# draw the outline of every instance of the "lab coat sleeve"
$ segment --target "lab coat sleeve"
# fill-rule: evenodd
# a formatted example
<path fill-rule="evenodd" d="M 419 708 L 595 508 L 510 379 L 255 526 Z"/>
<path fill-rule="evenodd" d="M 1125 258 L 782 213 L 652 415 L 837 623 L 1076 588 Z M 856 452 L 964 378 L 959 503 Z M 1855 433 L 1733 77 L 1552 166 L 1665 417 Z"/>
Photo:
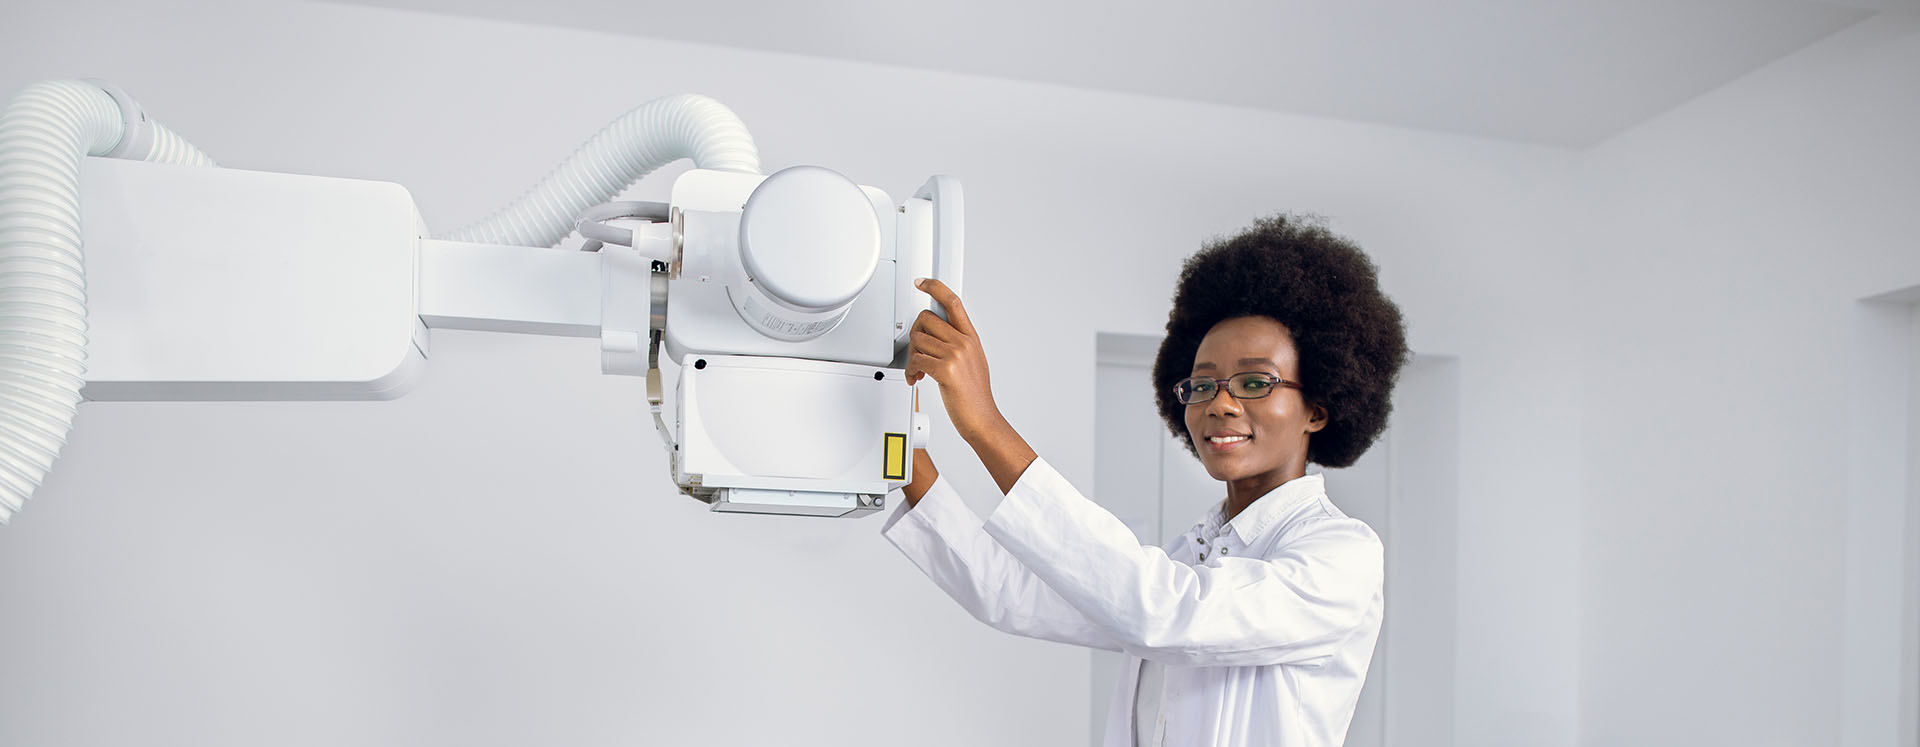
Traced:
<path fill-rule="evenodd" d="M 1384 565 L 1382 543 L 1362 521 L 1333 515 L 1304 524 L 1273 558 L 1221 557 L 1214 564 L 1191 566 L 1170 559 L 1163 550 L 1140 546 L 1123 523 L 1079 492 L 1042 459 L 1037 459 L 1025 471 L 983 529 L 1059 595 L 1136 656 L 1174 666 L 1242 666 L 1298 663 L 1333 654 L 1367 623 L 1381 601 Z"/>
<path fill-rule="evenodd" d="M 1120 643 L 1070 605 L 982 530 L 983 524 L 945 479 L 940 477 L 914 507 L 902 500 L 882 530 L 883 535 L 972 616 L 999 630 L 1023 636 L 1119 652 Z"/>

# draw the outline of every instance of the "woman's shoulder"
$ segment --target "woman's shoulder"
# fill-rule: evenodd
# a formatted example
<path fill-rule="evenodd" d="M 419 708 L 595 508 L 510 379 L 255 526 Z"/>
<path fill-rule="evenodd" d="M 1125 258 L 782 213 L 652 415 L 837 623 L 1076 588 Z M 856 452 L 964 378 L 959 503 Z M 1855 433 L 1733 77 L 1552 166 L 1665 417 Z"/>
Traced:
<path fill-rule="evenodd" d="M 1323 495 L 1316 500 L 1307 502 L 1291 515 L 1282 520 L 1276 530 L 1276 550 L 1301 542 L 1323 543 L 1349 543 L 1379 547 L 1382 543 L 1376 532 L 1362 520 L 1349 516 Z"/>

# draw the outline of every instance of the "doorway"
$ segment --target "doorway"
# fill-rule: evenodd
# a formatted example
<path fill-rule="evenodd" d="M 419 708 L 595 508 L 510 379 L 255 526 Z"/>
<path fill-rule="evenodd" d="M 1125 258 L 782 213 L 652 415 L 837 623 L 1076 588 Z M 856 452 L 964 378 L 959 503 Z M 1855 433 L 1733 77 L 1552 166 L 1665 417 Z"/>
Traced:
<path fill-rule="evenodd" d="M 1847 506 L 1842 715 L 1842 745 L 1920 747 L 1920 285 L 1859 299 L 1852 318 L 1850 381 L 1848 385 Z"/>

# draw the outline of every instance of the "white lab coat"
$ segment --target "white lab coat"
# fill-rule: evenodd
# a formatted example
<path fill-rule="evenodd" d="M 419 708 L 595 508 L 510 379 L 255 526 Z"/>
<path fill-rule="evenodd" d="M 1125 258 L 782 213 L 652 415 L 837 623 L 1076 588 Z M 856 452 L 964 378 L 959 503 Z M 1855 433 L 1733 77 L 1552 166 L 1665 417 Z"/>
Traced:
<path fill-rule="evenodd" d="M 938 479 L 915 508 L 902 501 L 881 532 L 971 615 L 1007 633 L 1128 653 L 1129 660 L 1108 712 L 1106 747 L 1133 746 L 1135 690 L 1143 659 L 1165 664 L 1165 747 L 1337 747 L 1343 743 L 1376 642 L 1383 614 L 1383 548 L 1374 531 L 1328 502 L 1321 475 L 1309 475 L 1281 485 L 1223 525 L 1219 507 L 1165 548 L 1144 547 L 1121 521 L 1080 493 L 1042 459 L 1034 461 L 985 523 L 968 509 L 947 481 Z"/>

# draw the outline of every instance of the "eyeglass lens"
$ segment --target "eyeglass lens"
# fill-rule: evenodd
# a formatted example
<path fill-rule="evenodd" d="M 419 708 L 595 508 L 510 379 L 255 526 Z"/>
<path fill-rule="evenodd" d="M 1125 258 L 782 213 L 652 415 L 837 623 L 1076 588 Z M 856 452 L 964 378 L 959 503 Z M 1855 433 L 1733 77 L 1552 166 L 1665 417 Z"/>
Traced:
<path fill-rule="evenodd" d="M 1234 375 L 1227 380 L 1228 390 L 1236 399 L 1256 399 L 1270 394 L 1276 381 L 1274 377 L 1262 373 L 1248 372 Z M 1218 386 L 1215 380 L 1209 377 L 1196 377 L 1181 381 L 1176 386 L 1176 396 L 1184 405 L 1211 400 L 1215 396 Z"/>

